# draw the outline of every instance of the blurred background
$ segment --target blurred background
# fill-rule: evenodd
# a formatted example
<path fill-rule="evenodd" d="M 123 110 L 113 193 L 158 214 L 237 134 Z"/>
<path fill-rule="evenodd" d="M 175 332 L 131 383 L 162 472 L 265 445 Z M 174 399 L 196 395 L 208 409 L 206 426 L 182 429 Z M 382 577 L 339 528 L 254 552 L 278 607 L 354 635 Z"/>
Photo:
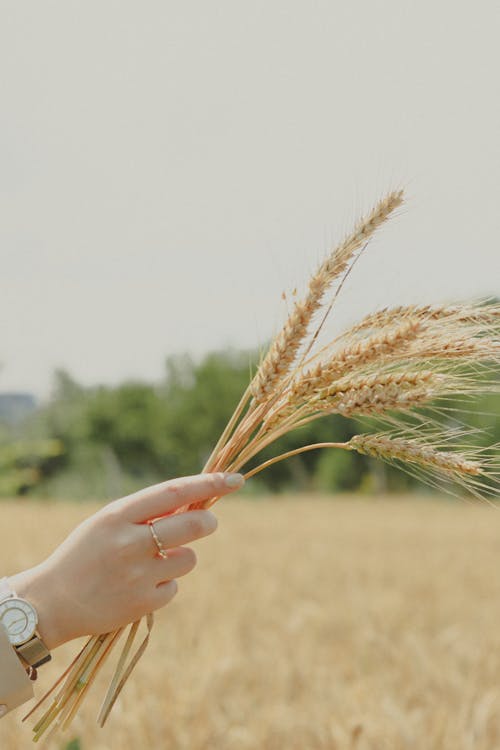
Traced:
<path fill-rule="evenodd" d="M 480 3 L 385 0 L 374 2 L 168 2 L 22 0 L 0 3 L 0 508 L 2 515 L 2 571 L 37 563 L 76 523 L 98 505 L 150 483 L 200 471 L 262 355 L 312 271 L 357 219 L 391 188 L 405 187 L 406 204 L 373 240 L 343 287 L 324 335 L 329 338 L 365 314 L 385 306 L 453 302 L 500 296 L 500 97 L 500 6 L 493 0 Z M 100 733 L 83 718 L 67 748 L 135 748 L 144 743 L 181 748 L 437 748 L 489 750 L 500 746 L 500 674 L 488 655 L 500 651 L 495 628 L 499 529 L 490 508 L 470 510 L 459 500 L 444 506 L 434 492 L 403 473 L 351 452 L 311 452 L 277 465 L 247 483 L 242 502 L 222 511 L 227 524 L 200 569 L 199 589 L 187 577 L 187 610 L 175 601 L 156 643 L 157 657 L 116 704 L 119 721 Z M 483 444 L 500 442 L 499 399 L 490 395 L 471 405 L 451 404 L 456 419 L 484 429 Z M 310 442 L 347 439 L 360 428 L 352 419 L 325 419 L 286 439 L 261 458 Z M 8 750 L 31 746 L 10 716 L 0 728 Z M 283 565 L 305 544 L 300 529 L 310 532 L 309 559 L 292 573 Z M 199 671 L 176 658 L 186 631 Z M 288 581 L 287 599 L 262 569 L 262 561 Z M 207 598 L 207 574 L 219 581 L 223 600 Z M 155 673 L 157 658 L 167 658 L 171 677 Z M 222 654 L 216 651 L 210 633 L 225 633 Z M 22 531 L 46 529 L 34 546 Z M 281 547 L 268 535 L 281 524 Z M 241 580 L 246 582 L 247 612 L 241 600 Z M 144 699 L 151 684 L 158 684 L 154 699 Z M 253 658 L 253 673 L 243 657 L 248 648 Z M 280 664 L 271 681 L 267 664 Z"/>

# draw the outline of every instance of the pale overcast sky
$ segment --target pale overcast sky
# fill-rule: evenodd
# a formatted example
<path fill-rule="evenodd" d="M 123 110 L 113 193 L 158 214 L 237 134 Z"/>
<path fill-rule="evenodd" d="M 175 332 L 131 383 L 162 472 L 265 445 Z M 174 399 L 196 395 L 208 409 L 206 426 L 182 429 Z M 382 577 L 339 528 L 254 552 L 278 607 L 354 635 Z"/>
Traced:
<path fill-rule="evenodd" d="M 0 391 L 29 390 L 42 397 L 48 393 L 54 367 L 65 367 L 82 383 L 115 382 L 127 377 L 160 379 L 166 354 L 185 351 L 198 355 L 221 346 L 256 347 L 276 330 L 285 313 L 281 292 L 302 284 L 330 246 L 385 190 L 402 184 L 407 190 L 408 204 L 370 246 L 347 284 L 338 309 L 338 325 L 382 305 L 455 299 L 500 293 L 500 3 L 448 0 L 314 1 L 190 2 L 107 0 L 24 2 L 0 0 L 0 320 Z"/>

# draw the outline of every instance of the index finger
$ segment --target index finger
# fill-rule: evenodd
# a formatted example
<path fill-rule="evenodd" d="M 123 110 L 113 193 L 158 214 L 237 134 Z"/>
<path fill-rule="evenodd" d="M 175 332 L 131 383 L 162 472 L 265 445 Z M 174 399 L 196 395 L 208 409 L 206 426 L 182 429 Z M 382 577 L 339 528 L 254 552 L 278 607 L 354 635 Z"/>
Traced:
<path fill-rule="evenodd" d="M 166 515 L 191 503 L 208 500 L 213 497 L 224 495 L 242 486 L 245 478 L 240 474 L 216 472 L 183 477 L 166 481 L 146 488 L 111 503 L 113 507 L 117 510 L 128 520 L 135 523 L 139 523 Z"/>

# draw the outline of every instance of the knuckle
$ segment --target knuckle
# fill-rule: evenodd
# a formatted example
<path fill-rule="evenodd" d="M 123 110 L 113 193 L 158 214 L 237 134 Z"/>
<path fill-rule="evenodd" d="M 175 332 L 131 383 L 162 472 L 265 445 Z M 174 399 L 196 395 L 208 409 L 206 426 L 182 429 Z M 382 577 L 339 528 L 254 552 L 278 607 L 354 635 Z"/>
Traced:
<path fill-rule="evenodd" d="M 121 557 L 127 557 L 131 555 L 135 548 L 135 541 L 134 537 L 129 530 L 122 530 L 114 535 L 114 543 L 115 553 Z"/>
<path fill-rule="evenodd" d="M 184 564 L 184 568 L 189 571 L 193 570 L 197 563 L 197 556 L 194 550 L 190 548 L 185 548 L 183 551 Z"/>
<path fill-rule="evenodd" d="M 126 575 L 128 583 L 134 585 L 141 581 L 143 577 L 143 573 L 142 566 L 138 565 L 129 565 L 127 569 Z"/>
<path fill-rule="evenodd" d="M 189 536 L 193 538 L 197 538 L 204 535 L 205 531 L 202 515 L 201 517 L 197 512 L 193 511 L 191 516 L 187 518 L 188 532 Z"/>
<path fill-rule="evenodd" d="M 224 475 L 220 472 L 210 474 L 210 491 L 213 492 L 214 496 L 220 492 L 223 485 L 223 479 Z"/>
<path fill-rule="evenodd" d="M 100 516 L 103 522 L 111 525 L 115 525 L 119 523 L 123 523 L 122 507 L 119 500 L 116 500 L 109 503 L 102 508 L 96 515 Z"/>
<path fill-rule="evenodd" d="M 147 613 L 151 610 L 151 604 L 150 597 L 144 594 L 138 594 L 135 599 L 128 617 L 129 621 L 134 621 L 140 619 Z"/>
<path fill-rule="evenodd" d="M 209 511 L 205 511 L 207 518 L 207 524 L 209 531 L 209 533 L 211 533 L 217 529 L 218 525 L 218 520 L 216 516 L 211 512 Z"/>
<path fill-rule="evenodd" d="M 178 586 L 177 581 L 174 579 L 167 584 L 169 601 L 177 594 L 178 590 Z"/>
<path fill-rule="evenodd" d="M 182 484 L 178 481 L 180 480 L 171 480 L 168 484 L 168 492 L 174 497 L 176 497 L 180 495 L 182 491 Z"/>
<path fill-rule="evenodd" d="M 102 509 L 89 518 L 84 522 L 96 530 L 100 529 L 108 533 L 115 533 L 115 530 L 119 527 L 121 520 L 117 511 L 111 507 L 107 506 Z"/>
<path fill-rule="evenodd" d="M 157 609 L 169 603 L 175 596 L 178 590 L 177 580 L 173 579 L 167 583 L 163 584 L 155 590 L 155 595 L 151 604 L 151 609 Z"/>

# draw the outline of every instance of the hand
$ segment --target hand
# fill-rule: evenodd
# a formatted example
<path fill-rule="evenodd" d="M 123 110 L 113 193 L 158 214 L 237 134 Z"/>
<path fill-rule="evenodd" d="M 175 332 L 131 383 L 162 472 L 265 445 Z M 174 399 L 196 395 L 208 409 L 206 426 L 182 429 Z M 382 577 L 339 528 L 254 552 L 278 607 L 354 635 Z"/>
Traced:
<path fill-rule="evenodd" d="M 218 524 L 216 518 L 209 510 L 195 510 L 171 515 L 178 509 L 193 503 L 224 495 L 241 486 L 245 480 L 240 474 L 208 473 L 166 481 L 110 503 L 78 525 L 47 559 L 33 568 L 9 577 L 9 582 L 18 595 L 35 605 L 39 615 L 38 631 L 49 650 L 76 637 L 111 632 L 167 604 L 177 592 L 176 578 L 189 573 L 196 564 L 195 552 L 183 545 L 212 533 Z M 155 530 L 164 547 L 169 553 L 166 559 L 160 557 L 147 522 L 156 518 Z"/>

